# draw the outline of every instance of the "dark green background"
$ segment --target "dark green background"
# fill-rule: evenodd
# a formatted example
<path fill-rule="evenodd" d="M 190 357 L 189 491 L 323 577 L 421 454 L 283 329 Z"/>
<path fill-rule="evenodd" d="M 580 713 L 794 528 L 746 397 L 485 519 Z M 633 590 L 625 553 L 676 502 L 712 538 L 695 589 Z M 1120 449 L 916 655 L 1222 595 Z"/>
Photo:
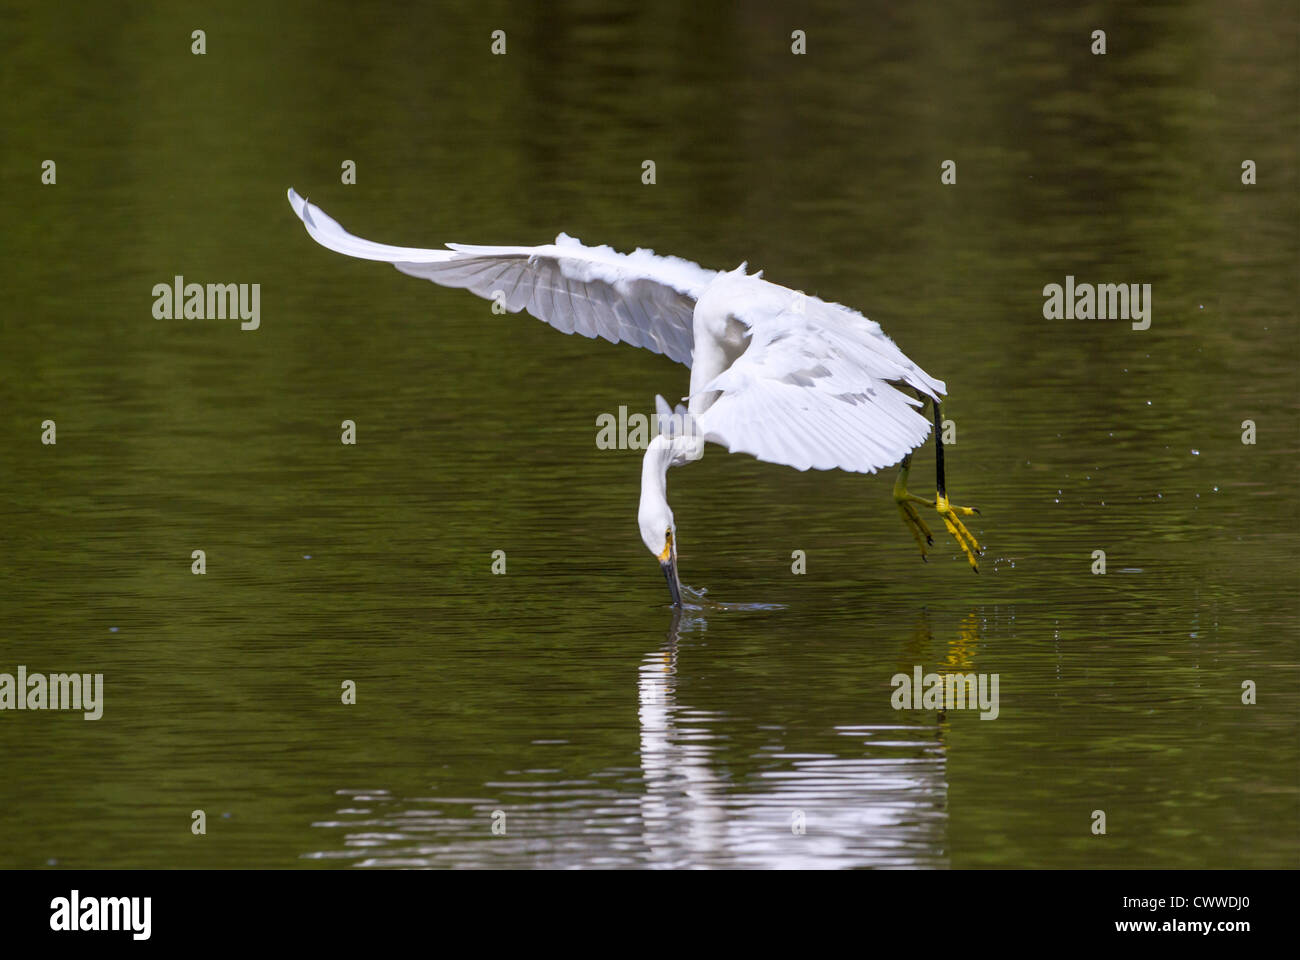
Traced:
<path fill-rule="evenodd" d="M 0 866 L 629 865 L 1240 867 L 1297 865 L 1297 559 L 1297 12 L 1293 3 L 614 4 L 4 5 L 0 23 L 0 248 L 4 286 L 0 376 L 0 670 L 103 672 L 104 719 L 49 712 L 0 713 Z M 663 581 L 636 534 L 639 452 L 595 449 L 595 416 L 686 392 L 686 369 L 643 351 L 560 335 L 527 316 L 493 316 L 487 303 L 323 250 L 308 239 L 283 197 L 292 184 L 361 236 L 404 244 L 549 242 L 559 230 L 627 251 L 639 245 L 727 269 L 745 260 L 775 281 L 861 308 L 950 390 L 950 493 L 985 511 L 974 527 L 989 549 L 977 579 L 946 540 L 924 566 L 890 502 L 891 476 L 802 473 L 714 449 L 670 478 L 685 583 L 748 609 L 696 610 L 672 633 Z M 888 678 L 917 664 L 1000 674 L 1001 717 L 892 711 Z M 235 321 L 153 319 L 151 287 L 178 273 L 195 282 L 261 283 L 261 330 L 243 334 Z M 1043 285 L 1082 281 L 1153 284 L 1153 323 L 1043 320 Z M 491 30 L 508 32 L 507 56 L 489 55 Z M 358 445 L 339 444 L 342 419 L 357 421 Z M 1108 55 L 1089 53 L 1094 28 L 1108 31 Z M 58 445 L 40 445 L 43 419 L 57 420 Z M 791 30 L 807 31 L 808 54 L 790 55 Z M 207 836 L 190 834 L 191 810 L 207 811 Z M 207 576 L 189 573 L 193 549 L 207 550 Z M 342 680 L 357 681 L 358 704 L 339 704 Z M 1258 185 L 1240 184 L 1242 160 L 1257 161 Z M 494 549 L 507 551 L 508 575 L 490 575 Z M 958 162 L 957 186 L 939 184 L 945 159 Z M 57 161 L 57 186 L 39 183 L 44 159 Z M 1107 551 L 1108 575 L 1089 573 L 1095 549 Z M 1258 444 L 1241 444 L 1242 420 L 1258 423 Z M 1258 705 L 1241 704 L 1242 681 L 1258 683 Z M 794 549 L 807 551 L 807 575 L 790 574 Z M 342 161 L 357 162 L 357 185 L 340 184 Z M 1107 811 L 1107 836 L 1089 832 L 1095 809 Z M 202 28 L 208 53 L 192 56 L 190 31 Z M 643 160 L 656 160 L 658 184 L 641 184 Z"/>

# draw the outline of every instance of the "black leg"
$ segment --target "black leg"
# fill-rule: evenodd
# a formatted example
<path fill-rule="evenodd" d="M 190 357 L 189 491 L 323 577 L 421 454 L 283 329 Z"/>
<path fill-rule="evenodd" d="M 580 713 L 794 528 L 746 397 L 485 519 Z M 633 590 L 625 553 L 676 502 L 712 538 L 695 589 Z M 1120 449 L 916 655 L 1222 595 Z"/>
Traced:
<path fill-rule="evenodd" d="M 932 405 L 936 460 L 936 500 L 931 502 L 915 496 L 906 490 L 911 458 L 910 454 L 902 459 L 893 494 L 900 513 L 917 541 L 923 559 L 926 559 L 927 549 L 933 542 L 932 535 L 917 512 L 917 506 L 931 507 L 938 511 L 947 529 L 957 542 L 974 572 L 978 573 L 977 557 L 984 551 L 959 518 L 980 513 L 976 508 L 951 505 L 947 499 L 943 439 L 942 405 L 936 398 L 929 398 Z M 926 398 L 917 392 L 923 406 Z"/>
<path fill-rule="evenodd" d="M 946 487 L 943 444 L 942 437 L 942 415 L 940 402 L 936 399 L 932 399 L 935 444 L 936 454 L 936 486 L 938 498 L 946 498 Z"/>

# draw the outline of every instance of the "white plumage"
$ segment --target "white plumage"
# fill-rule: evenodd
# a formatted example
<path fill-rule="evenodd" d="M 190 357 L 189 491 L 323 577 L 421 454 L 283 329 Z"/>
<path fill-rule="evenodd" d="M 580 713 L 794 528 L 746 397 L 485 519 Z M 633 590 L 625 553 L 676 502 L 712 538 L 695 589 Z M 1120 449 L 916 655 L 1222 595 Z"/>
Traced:
<path fill-rule="evenodd" d="M 669 356 L 672 361 L 691 364 L 692 317 L 696 300 L 717 274 L 678 258 L 657 256 L 651 251 L 638 250 L 627 256 L 606 247 L 588 247 L 561 233 L 553 244 L 533 247 L 450 245 L 444 250 L 388 246 L 353 236 L 320 209 L 289 189 L 289 201 L 314 240 L 326 248 L 356 258 L 389 262 L 402 272 L 446 286 L 464 288 L 489 300 L 502 295 L 504 307 L 512 313 L 524 310 L 563 332 L 627 343 Z"/>
<path fill-rule="evenodd" d="M 502 302 L 510 312 L 526 311 L 561 331 L 643 347 L 692 368 L 686 410 L 698 435 L 727 449 L 798 469 L 834 469 L 870 473 L 897 462 L 927 439 L 931 422 L 917 410 L 923 401 L 899 388 L 903 385 L 937 401 L 946 388 L 909 359 L 875 323 L 853 309 L 771 283 L 758 274 L 710 271 L 689 261 L 640 249 L 624 255 L 607 246 L 589 247 L 561 232 L 554 243 L 531 247 L 448 244 L 446 250 L 390 246 L 355 237 L 317 207 L 289 189 L 289 201 L 314 240 L 332 250 L 357 258 L 389 262 L 402 272 Z M 680 440 L 664 436 L 647 451 L 642 493 L 642 536 L 653 553 L 676 566 L 671 520 L 665 497 L 667 466 L 684 461 Z M 658 483 L 645 479 L 658 471 Z"/>
<path fill-rule="evenodd" d="M 488 300 L 500 295 L 509 312 L 526 311 L 563 332 L 633 344 L 692 367 L 697 330 L 696 310 L 703 301 L 703 311 L 720 317 L 723 338 L 728 317 L 744 326 L 735 344 L 721 351 L 724 361 L 693 372 L 690 408 L 707 440 L 763 460 L 795 467 L 872 472 L 895 462 L 926 439 L 930 422 L 916 410 L 920 402 L 892 385 L 902 382 L 934 398 L 946 389 L 907 358 L 876 324 L 856 311 L 770 283 L 758 276 L 707 270 L 687 260 L 640 250 L 621 255 L 607 246 L 589 247 L 561 233 L 553 244 L 532 247 L 449 244 L 445 250 L 390 246 L 356 237 L 291 189 L 288 199 L 315 241 L 347 256 L 391 263 L 400 271 L 446 286 L 464 288 Z"/>

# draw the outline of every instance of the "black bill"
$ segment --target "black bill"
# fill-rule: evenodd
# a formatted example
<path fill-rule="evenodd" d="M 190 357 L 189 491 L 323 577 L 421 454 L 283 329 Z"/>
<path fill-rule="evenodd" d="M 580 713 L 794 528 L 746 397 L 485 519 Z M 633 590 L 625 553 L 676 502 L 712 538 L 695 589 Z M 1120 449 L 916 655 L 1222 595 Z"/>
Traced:
<path fill-rule="evenodd" d="M 682 606 L 680 585 L 676 568 L 675 557 L 668 560 L 661 562 L 661 568 L 667 581 L 672 597 L 673 605 L 679 608 Z"/>

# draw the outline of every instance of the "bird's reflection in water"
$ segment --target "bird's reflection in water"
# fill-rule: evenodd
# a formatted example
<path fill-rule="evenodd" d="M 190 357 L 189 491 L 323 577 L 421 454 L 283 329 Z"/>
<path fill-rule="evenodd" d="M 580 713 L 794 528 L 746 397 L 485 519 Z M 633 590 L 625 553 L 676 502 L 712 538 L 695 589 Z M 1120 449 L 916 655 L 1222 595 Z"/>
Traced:
<path fill-rule="evenodd" d="M 707 852 L 718 847 L 725 832 L 721 826 L 727 817 L 721 783 L 710 767 L 710 731 L 699 723 L 706 723 L 710 716 L 702 711 L 690 712 L 678 706 L 676 695 L 677 650 L 680 633 L 706 628 L 707 622 L 694 604 L 690 610 L 675 609 L 666 644 L 646 656 L 639 669 L 640 759 L 645 788 L 641 803 L 645 842 L 653 862 L 670 865 L 693 852 Z"/>
<path fill-rule="evenodd" d="M 396 797 L 383 790 L 341 790 L 341 808 L 314 826 L 343 833 L 342 847 L 305 854 L 307 858 L 344 860 L 357 866 L 610 867 L 942 867 L 947 865 L 947 717 L 934 713 L 896 713 L 888 707 L 890 659 L 864 666 L 861 700 L 824 727 L 796 727 L 745 707 L 746 716 L 720 691 L 711 710 L 701 702 L 708 694 L 708 616 L 723 616 L 712 603 L 692 603 L 674 612 L 666 638 L 641 659 L 636 676 L 639 768 L 617 763 L 593 772 L 578 761 L 566 770 L 513 769 L 482 783 L 473 796 Z M 979 621 L 971 614 L 940 650 L 924 615 L 895 652 L 902 671 L 918 664 L 970 668 L 977 649 Z M 509 815 L 508 832 L 495 836 L 488 827 L 498 808 Z M 693 704 L 683 701 L 682 689 L 692 691 Z"/>
<path fill-rule="evenodd" d="M 683 704 L 677 694 L 682 638 L 708 629 L 705 615 L 689 608 L 675 611 L 665 644 L 643 658 L 639 678 L 644 839 L 652 865 L 667 867 L 892 867 L 945 866 L 946 789 L 945 758 L 937 726 L 889 725 L 837 725 L 838 734 L 862 739 L 867 755 L 791 752 L 780 746 L 763 755 L 764 761 L 785 760 L 777 767 L 737 782 L 719 770 L 717 738 L 710 729 L 723 716 Z M 890 756 L 871 756 L 871 747 Z"/>

